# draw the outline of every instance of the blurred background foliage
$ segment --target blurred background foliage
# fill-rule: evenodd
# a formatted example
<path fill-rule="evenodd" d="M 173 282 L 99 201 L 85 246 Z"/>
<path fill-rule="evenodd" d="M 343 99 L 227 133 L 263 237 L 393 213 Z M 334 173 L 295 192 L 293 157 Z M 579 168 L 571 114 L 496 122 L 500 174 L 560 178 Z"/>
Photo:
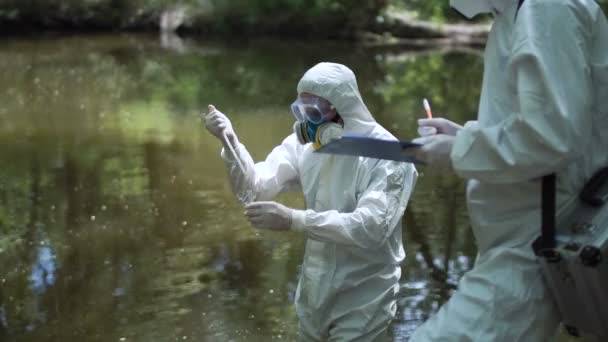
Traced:
<path fill-rule="evenodd" d="M 363 1 L 349 0 L 221 0 L 58 0 L 5 0 L 0 5 L 0 23 L 30 27 L 35 26 L 55 28 L 116 29 L 144 29 L 156 26 L 163 11 L 178 9 L 184 10 L 184 27 L 191 30 L 214 31 L 234 33 L 265 33 L 282 31 L 318 33 L 322 31 L 342 32 L 355 30 L 370 25 L 387 3 L 383 0 L 369 0 Z"/>
<path fill-rule="evenodd" d="M 381 14 L 387 12 L 407 12 L 414 18 L 441 23 L 462 21 L 464 18 L 450 8 L 448 0 L 127 0 L 3 0 L 0 4 L 0 24 L 31 28 L 68 28 L 114 30 L 152 29 L 158 27 L 161 14 L 166 11 L 180 9 L 179 21 L 183 22 L 182 29 L 191 31 L 216 32 L 239 34 L 270 34 L 323 36 L 327 37 L 342 36 L 352 36 L 360 31 L 372 28 L 381 18 Z M 608 9 L 608 0 L 596 0 L 604 9 Z M 486 16 L 477 20 L 487 20 Z"/>

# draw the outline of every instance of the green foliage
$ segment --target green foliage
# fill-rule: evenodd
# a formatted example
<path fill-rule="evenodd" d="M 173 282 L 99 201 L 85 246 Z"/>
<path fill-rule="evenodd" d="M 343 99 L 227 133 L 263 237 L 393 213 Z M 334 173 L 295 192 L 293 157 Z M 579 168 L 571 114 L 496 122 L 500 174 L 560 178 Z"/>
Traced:
<path fill-rule="evenodd" d="M 416 117 L 423 117 L 421 99 L 428 98 L 436 115 L 458 122 L 463 123 L 476 118 L 478 99 L 481 91 L 480 87 L 483 67 L 481 57 L 474 54 L 447 54 L 433 53 L 433 54 L 414 56 L 405 62 L 399 62 L 387 63 L 384 67 L 385 81 L 379 85 L 376 90 L 382 97 L 386 108 L 399 112 L 418 114 L 413 116 L 399 115 L 391 119 L 401 127 L 409 127 L 409 136 L 415 136 Z"/>
<path fill-rule="evenodd" d="M 162 9 L 185 5 L 187 9 L 186 15 L 194 25 L 193 29 L 213 30 L 221 32 L 259 34 L 276 33 L 317 36 L 350 36 L 359 31 L 373 26 L 378 15 L 384 10 L 396 9 L 409 11 L 416 14 L 420 19 L 441 22 L 462 21 L 463 17 L 449 7 L 449 0 L 129 0 L 5 0 L 0 3 L 0 25 L 4 22 L 47 27 L 120 28 L 138 28 L 156 26 Z M 604 10 L 608 10 L 608 0 L 597 0 Z M 487 20 L 487 16 L 481 16 L 477 21 Z"/>
<path fill-rule="evenodd" d="M 276 32 L 288 30 L 292 32 L 313 34 L 317 35 L 321 33 L 325 36 L 349 34 L 371 24 L 383 7 L 383 2 L 376 0 L 359 1 L 355 0 L 235 0 L 228 1 L 221 0 L 211 0 L 215 9 L 216 17 L 225 19 L 217 21 L 221 29 L 230 30 L 234 29 L 255 32 L 271 31 Z"/>
<path fill-rule="evenodd" d="M 384 0 L 313 0 L 150 0 L 5 0 L 0 5 L 0 22 L 16 22 L 20 24 L 39 25 L 44 27 L 69 26 L 92 28 L 107 28 L 118 29 L 128 27 L 144 27 L 157 24 L 161 10 L 179 5 L 185 5 L 187 9 L 186 16 L 194 22 L 200 22 L 204 25 L 211 24 L 214 29 L 231 32 L 281 32 L 285 30 L 299 34 L 308 33 L 334 35 L 337 30 L 339 35 L 349 34 L 371 24 L 384 6 Z M 211 8 L 213 13 L 208 13 Z"/>
<path fill-rule="evenodd" d="M 0 21 L 12 21 L 45 26 L 72 26 L 92 28 L 102 27 L 115 29 L 125 27 L 147 25 L 157 16 L 161 9 L 171 6 L 183 4 L 194 4 L 196 0 L 63 0 L 5 0 L 0 5 Z"/>
<path fill-rule="evenodd" d="M 402 8 L 417 14 L 421 19 L 432 20 L 438 22 L 444 22 L 456 17 L 449 5 L 449 0 L 392 0 L 392 5 L 398 8 Z"/>

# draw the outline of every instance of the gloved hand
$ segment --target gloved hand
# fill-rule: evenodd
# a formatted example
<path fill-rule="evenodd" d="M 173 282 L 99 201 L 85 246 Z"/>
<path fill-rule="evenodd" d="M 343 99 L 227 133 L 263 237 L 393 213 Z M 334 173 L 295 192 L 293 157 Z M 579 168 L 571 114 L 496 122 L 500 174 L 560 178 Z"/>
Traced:
<path fill-rule="evenodd" d="M 423 145 L 416 148 L 409 148 L 403 151 L 404 155 L 415 158 L 440 171 L 452 171 L 453 167 L 452 166 L 450 155 L 454 144 L 455 136 L 444 134 L 436 134 L 414 139 L 412 142 Z"/>
<path fill-rule="evenodd" d="M 443 134 L 453 136 L 455 136 L 458 131 L 464 127 L 446 119 L 442 118 L 434 118 L 430 119 L 418 119 L 418 132 L 422 137 L 437 134 Z"/>
<path fill-rule="evenodd" d="M 208 113 L 205 117 L 205 124 L 208 131 L 219 139 L 225 144 L 224 135 L 225 134 L 227 139 L 229 139 L 232 146 L 236 146 L 238 141 L 230 121 L 226 115 L 216 109 L 213 105 L 208 105 Z"/>
<path fill-rule="evenodd" d="M 292 214 L 293 209 L 288 208 L 285 206 L 276 202 L 269 201 L 265 202 L 253 202 L 245 206 L 245 214 L 252 225 L 257 228 L 276 230 L 289 230 L 291 226 Z"/>

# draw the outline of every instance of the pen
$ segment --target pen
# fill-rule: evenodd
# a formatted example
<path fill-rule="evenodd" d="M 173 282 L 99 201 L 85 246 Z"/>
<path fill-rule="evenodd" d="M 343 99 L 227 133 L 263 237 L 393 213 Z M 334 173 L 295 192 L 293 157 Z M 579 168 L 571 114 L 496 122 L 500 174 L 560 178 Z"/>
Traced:
<path fill-rule="evenodd" d="M 429 126 L 419 126 L 418 129 L 418 134 L 423 137 L 432 135 L 437 134 L 437 130 L 435 127 Z M 433 118 L 431 108 L 429 103 L 427 99 L 425 97 L 423 100 L 423 106 L 426 112 L 428 120 Z"/>
<path fill-rule="evenodd" d="M 428 119 L 432 119 L 432 113 L 431 108 L 429 102 L 425 97 L 423 100 L 423 106 L 426 112 Z"/>

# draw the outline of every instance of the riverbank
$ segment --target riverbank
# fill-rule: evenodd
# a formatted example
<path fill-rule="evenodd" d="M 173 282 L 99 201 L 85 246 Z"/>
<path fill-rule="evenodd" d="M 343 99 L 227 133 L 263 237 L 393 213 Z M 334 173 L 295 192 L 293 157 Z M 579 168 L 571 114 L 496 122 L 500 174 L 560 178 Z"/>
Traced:
<path fill-rule="evenodd" d="M 484 44 L 489 30 L 488 25 L 470 24 L 439 24 L 435 22 L 420 20 L 413 13 L 393 9 L 387 10 L 384 2 L 376 0 L 363 1 L 361 5 L 352 5 L 326 9 L 319 4 L 303 10 L 297 7 L 289 8 L 275 8 L 253 4 L 242 6 L 215 5 L 212 0 L 198 2 L 196 6 L 184 3 L 165 7 L 158 5 L 142 5 L 121 3 L 119 7 L 112 1 L 96 1 L 97 5 L 70 3 L 62 5 L 51 0 L 44 5 L 26 7 L 22 4 L 0 5 L 0 32 L 12 35 L 34 34 L 51 31 L 71 32 L 169 32 L 184 36 L 215 37 L 271 37 L 301 39 L 329 39 L 364 42 L 368 44 L 400 46 L 407 48 L 453 45 L 480 46 Z"/>

